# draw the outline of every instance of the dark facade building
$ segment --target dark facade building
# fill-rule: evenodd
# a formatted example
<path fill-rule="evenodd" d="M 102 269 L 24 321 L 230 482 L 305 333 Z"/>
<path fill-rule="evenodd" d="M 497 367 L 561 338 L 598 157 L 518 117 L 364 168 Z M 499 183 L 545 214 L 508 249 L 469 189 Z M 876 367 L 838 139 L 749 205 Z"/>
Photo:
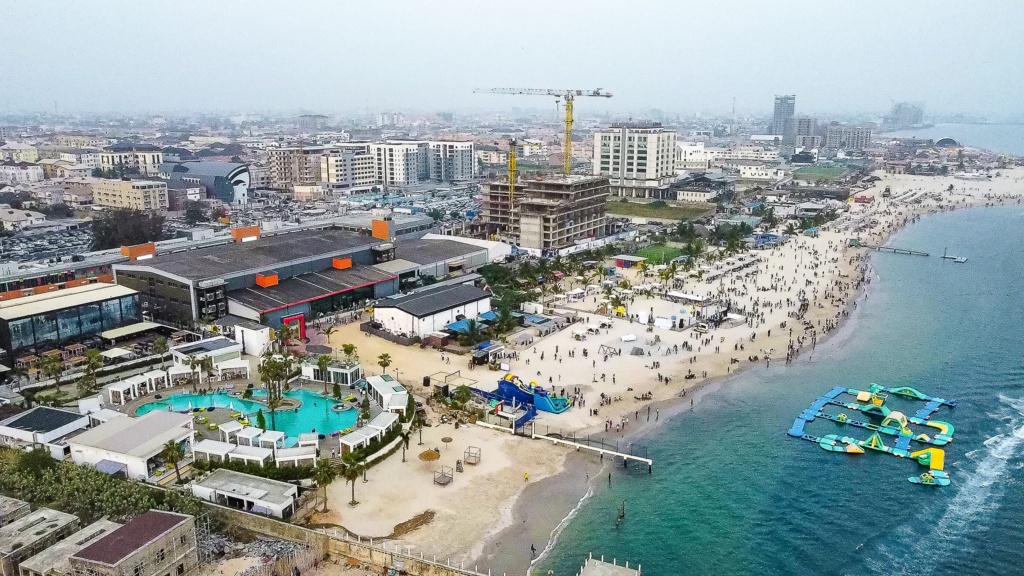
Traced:
<path fill-rule="evenodd" d="M 16 298 L 0 302 L 0 345 L 10 358 L 26 352 L 35 354 L 45 350 L 98 337 L 104 331 L 139 322 L 141 318 L 139 295 L 136 291 L 127 287 L 103 283 L 95 283 Z"/>

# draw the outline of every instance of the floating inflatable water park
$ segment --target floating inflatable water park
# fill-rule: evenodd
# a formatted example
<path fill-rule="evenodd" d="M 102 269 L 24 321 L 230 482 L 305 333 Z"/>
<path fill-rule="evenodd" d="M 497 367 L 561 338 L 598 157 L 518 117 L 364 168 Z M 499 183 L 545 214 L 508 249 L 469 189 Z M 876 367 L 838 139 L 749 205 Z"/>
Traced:
<path fill-rule="evenodd" d="M 953 424 L 930 418 L 943 407 L 954 408 L 957 401 L 928 396 L 911 387 L 887 388 L 873 383 L 867 391 L 837 387 L 817 399 L 796 418 L 788 435 L 818 444 L 824 450 L 849 454 L 862 454 L 869 450 L 915 460 L 929 470 L 907 479 L 912 483 L 937 487 L 950 485 L 950 477 L 944 469 L 944 451 L 941 447 L 952 441 L 954 432 Z M 860 439 L 853 436 L 833 433 L 819 436 L 808 433 L 805 426 L 818 419 L 831 421 L 839 428 L 867 438 Z M 912 416 L 906 416 L 907 412 L 892 409 L 886 403 L 892 397 L 924 402 L 924 406 L 916 410 Z"/>

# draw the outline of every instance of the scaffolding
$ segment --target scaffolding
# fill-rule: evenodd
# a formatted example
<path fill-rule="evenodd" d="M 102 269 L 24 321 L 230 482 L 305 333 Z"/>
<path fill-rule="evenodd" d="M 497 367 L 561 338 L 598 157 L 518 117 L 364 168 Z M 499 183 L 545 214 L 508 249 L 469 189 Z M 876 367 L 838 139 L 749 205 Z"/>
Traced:
<path fill-rule="evenodd" d="M 322 543 L 293 550 L 276 558 L 272 561 L 251 567 L 241 572 L 238 576 L 259 576 L 290 575 L 300 576 L 304 572 L 316 566 L 325 556 L 325 549 Z"/>

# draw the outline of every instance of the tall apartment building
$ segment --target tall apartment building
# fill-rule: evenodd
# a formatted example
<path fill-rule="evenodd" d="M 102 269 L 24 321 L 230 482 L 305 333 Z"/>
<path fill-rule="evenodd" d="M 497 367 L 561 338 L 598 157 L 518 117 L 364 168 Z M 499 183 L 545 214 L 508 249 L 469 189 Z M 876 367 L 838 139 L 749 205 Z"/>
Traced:
<path fill-rule="evenodd" d="M 370 192 L 377 182 L 376 165 L 375 157 L 370 151 L 370 143 L 352 143 L 331 146 L 320 158 L 321 187 L 326 191 L 341 195 L 350 195 Z"/>
<path fill-rule="evenodd" d="M 772 129 L 772 134 L 782 136 L 782 142 L 785 144 L 792 144 L 795 136 L 794 116 L 795 112 L 795 95 L 784 95 L 780 96 L 775 96 Z"/>
<path fill-rule="evenodd" d="M 604 232 L 606 216 L 606 203 L 609 192 L 609 179 L 602 176 L 560 175 L 543 179 L 525 180 L 517 185 L 512 205 L 509 201 L 508 182 L 494 182 L 487 185 L 484 200 L 483 213 L 484 221 L 501 229 L 522 248 L 549 251 L 570 247 L 580 241 L 601 237 Z"/>
<path fill-rule="evenodd" d="M 434 181 L 449 182 L 477 178 L 477 164 L 475 158 L 475 148 L 473 142 L 440 141 L 429 141 L 429 178 Z"/>
<path fill-rule="evenodd" d="M 137 169 L 139 174 L 153 176 L 159 174 L 160 165 L 163 161 L 163 155 L 161 150 L 158 146 L 147 144 L 132 144 L 115 144 L 104 149 L 100 153 L 100 167 L 104 170 L 117 169 L 121 167 Z"/>
<path fill-rule="evenodd" d="M 114 208 L 127 208 L 148 211 L 166 211 L 168 207 L 168 190 L 166 182 L 147 180 L 121 180 L 97 179 L 92 182 L 93 204 Z"/>
<path fill-rule="evenodd" d="M 840 150 L 861 150 L 870 146 L 873 134 L 872 128 L 868 127 L 851 127 L 836 125 L 830 125 L 826 131 L 825 147 Z"/>
<path fill-rule="evenodd" d="M 39 150 L 35 147 L 30 145 L 11 141 L 13 142 L 7 142 L 0 146 L 0 160 L 34 163 L 38 161 L 40 157 Z"/>
<path fill-rule="evenodd" d="M 385 186 L 406 186 L 413 185 L 428 178 L 429 172 L 429 166 L 428 162 L 429 150 L 428 143 L 415 141 L 406 142 L 398 141 L 389 141 L 384 143 L 373 143 L 370 148 L 375 160 L 376 183 Z"/>
<path fill-rule="evenodd" d="M 807 116 L 802 116 L 795 119 L 795 136 L 810 136 L 816 134 L 817 130 L 817 123 L 816 118 Z"/>
<path fill-rule="evenodd" d="M 273 148 L 267 148 L 267 164 L 271 188 L 283 190 L 289 190 L 295 185 L 312 185 L 321 181 L 321 157 L 328 148 L 325 146 L 284 146 Z"/>
<path fill-rule="evenodd" d="M 609 177 L 609 193 L 614 196 L 663 199 L 668 196 L 670 186 L 676 179 L 676 132 L 664 129 L 659 123 L 622 123 L 594 132 L 593 175 Z"/>

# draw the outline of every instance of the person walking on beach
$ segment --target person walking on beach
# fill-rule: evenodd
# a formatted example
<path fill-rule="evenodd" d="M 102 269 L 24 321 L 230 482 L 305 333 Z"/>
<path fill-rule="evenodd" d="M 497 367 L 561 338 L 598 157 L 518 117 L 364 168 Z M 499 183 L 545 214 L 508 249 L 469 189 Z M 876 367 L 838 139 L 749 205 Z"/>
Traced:
<path fill-rule="evenodd" d="M 531 553 L 532 557 L 536 557 L 536 548 L 534 544 L 531 544 Z"/>
<path fill-rule="evenodd" d="M 524 482 L 528 482 L 529 478 L 529 477 L 528 473 L 524 473 Z"/>

